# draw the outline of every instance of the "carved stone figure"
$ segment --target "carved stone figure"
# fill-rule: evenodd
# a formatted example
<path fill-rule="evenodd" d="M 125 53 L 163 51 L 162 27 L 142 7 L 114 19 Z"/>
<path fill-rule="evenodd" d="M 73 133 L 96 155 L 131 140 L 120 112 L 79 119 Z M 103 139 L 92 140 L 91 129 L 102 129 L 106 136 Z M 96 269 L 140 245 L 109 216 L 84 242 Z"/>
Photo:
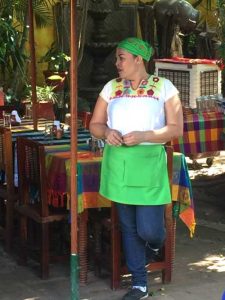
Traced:
<path fill-rule="evenodd" d="M 171 46 L 172 40 L 176 29 L 178 25 L 182 33 L 188 33 L 192 32 L 195 28 L 199 19 L 199 11 L 193 8 L 193 6 L 188 2 L 184 0 L 156 0 L 153 6 L 154 8 L 155 17 L 157 33 L 158 45 L 158 58 L 165 58 L 171 57 Z"/>

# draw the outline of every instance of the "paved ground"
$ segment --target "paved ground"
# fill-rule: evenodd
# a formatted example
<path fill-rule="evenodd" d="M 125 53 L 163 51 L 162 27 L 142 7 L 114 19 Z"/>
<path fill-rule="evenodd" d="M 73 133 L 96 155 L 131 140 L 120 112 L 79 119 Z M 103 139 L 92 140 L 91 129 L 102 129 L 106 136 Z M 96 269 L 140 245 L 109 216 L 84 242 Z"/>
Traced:
<path fill-rule="evenodd" d="M 182 223 L 178 222 L 177 231 L 176 254 L 172 283 L 165 286 L 161 284 L 160 273 L 150 274 L 149 279 L 150 290 L 154 295 L 149 299 L 160 300 L 220 300 L 222 293 L 225 289 L 225 196 L 225 183 L 223 167 L 224 167 L 224 156 L 214 162 L 213 168 L 217 168 L 216 175 L 209 174 L 209 167 L 203 167 L 201 172 L 189 169 L 193 180 L 193 187 L 196 210 L 197 222 L 196 234 L 194 238 L 190 240 L 188 231 Z M 51 265 L 51 276 L 49 280 L 42 280 L 37 277 L 36 266 L 29 261 L 29 268 L 20 266 L 16 263 L 16 256 L 9 256 L 3 251 L 0 242 L 0 300 L 70 300 L 70 288 L 69 263 L 59 263 Z M 88 285 L 80 288 L 80 299 L 85 300 L 119 300 L 126 291 L 126 286 L 116 291 L 111 290 L 109 284 L 109 277 L 107 273 L 103 274 L 102 278 L 96 278 L 91 270 L 88 275 Z"/>

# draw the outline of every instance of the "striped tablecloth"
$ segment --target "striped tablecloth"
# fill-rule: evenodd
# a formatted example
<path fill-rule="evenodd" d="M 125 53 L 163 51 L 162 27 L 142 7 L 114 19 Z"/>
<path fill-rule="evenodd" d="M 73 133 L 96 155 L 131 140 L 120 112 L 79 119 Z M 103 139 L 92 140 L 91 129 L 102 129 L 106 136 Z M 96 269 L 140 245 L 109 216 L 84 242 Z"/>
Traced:
<path fill-rule="evenodd" d="M 78 211 L 81 212 L 86 208 L 108 207 L 111 205 L 110 201 L 104 198 L 99 195 L 100 171 L 102 158 L 94 156 L 91 152 L 84 148 L 88 146 L 84 146 L 78 148 L 78 163 L 77 167 L 78 175 Z M 57 152 L 57 147 L 53 147 L 50 150 L 48 146 L 46 148 L 46 163 L 48 182 L 48 196 L 49 204 L 57 207 L 66 205 L 69 208 L 70 175 L 70 152 L 61 148 L 61 152 Z M 174 153 L 173 170 L 173 175 L 172 198 L 174 202 L 174 217 L 180 217 L 190 230 L 191 235 L 193 234 L 195 227 L 195 221 L 193 199 L 192 190 L 187 167 L 185 157 L 182 153 Z"/>
<path fill-rule="evenodd" d="M 12 134 L 12 138 L 13 142 L 17 140 L 15 139 L 20 136 L 29 138 L 33 140 L 36 140 L 41 143 L 46 145 L 57 144 L 61 144 L 70 143 L 70 131 L 68 130 L 64 131 L 62 138 L 58 139 L 55 137 L 47 135 L 46 137 L 44 130 L 35 131 L 31 130 L 33 131 L 13 131 Z M 77 138 L 78 144 L 79 144 L 87 143 L 88 139 L 92 136 L 90 136 L 90 132 L 87 129 L 81 128 L 77 130 Z"/>
<path fill-rule="evenodd" d="M 18 172 L 17 157 L 17 153 L 16 140 L 19 136 L 28 138 L 37 141 L 42 144 L 47 145 L 49 150 L 47 150 L 52 152 L 50 153 L 59 152 L 63 150 L 69 151 L 70 149 L 70 132 L 68 131 L 65 132 L 61 139 L 51 138 L 49 136 L 45 136 L 45 135 L 44 131 L 35 131 L 31 130 L 33 131 L 17 131 L 19 132 L 13 131 L 12 134 L 12 139 L 14 158 L 14 185 L 18 187 Z M 85 147 L 87 147 L 87 141 L 91 138 L 90 133 L 87 129 L 81 128 L 79 128 L 77 134 L 77 142 L 80 148 Z"/>
<path fill-rule="evenodd" d="M 222 139 L 222 134 L 225 129 L 225 116 L 223 113 L 215 112 L 211 112 L 209 113 L 189 114 L 185 116 L 184 123 L 184 132 L 183 137 L 178 139 L 174 139 L 172 143 L 175 151 L 180 152 L 186 155 L 186 156 L 201 153 L 210 152 L 214 152 L 224 150 L 224 142 Z"/>

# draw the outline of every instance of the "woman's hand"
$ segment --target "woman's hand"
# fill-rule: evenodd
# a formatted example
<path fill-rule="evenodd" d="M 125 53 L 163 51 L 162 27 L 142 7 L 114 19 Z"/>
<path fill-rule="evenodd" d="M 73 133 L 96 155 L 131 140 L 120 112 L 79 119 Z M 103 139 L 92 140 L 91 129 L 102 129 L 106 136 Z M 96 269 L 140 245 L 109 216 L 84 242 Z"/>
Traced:
<path fill-rule="evenodd" d="M 128 146 L 131 146 L 139 144 L 145 141 L 145 132 L 139 131 L 134 131 L 124 135 L 123 138 L 123 143 Z"/>
<path fill-rule="evenodd" d="M 105 132 L 106 142 L 110 145 L 116 146 L 120 146 L 123 142 L 123 139 L 121 133 L 118 131 L 113 129 L 107 128 Z"/>

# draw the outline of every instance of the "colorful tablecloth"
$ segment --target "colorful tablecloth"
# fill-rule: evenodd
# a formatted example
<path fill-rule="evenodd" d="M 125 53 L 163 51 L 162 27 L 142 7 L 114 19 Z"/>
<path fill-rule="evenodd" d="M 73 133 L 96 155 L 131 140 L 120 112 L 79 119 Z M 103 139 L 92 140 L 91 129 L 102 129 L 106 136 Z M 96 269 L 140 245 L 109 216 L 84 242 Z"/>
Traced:
<path fill-rule="evenodd" d="M 187 156 L 190 155 L 207 152 L 213 152 L 217 151 L 224 150 L 224 143 L 222 140 L 221 135 L 224 130 L 225 126 L 225 116 L 223 113 L 215 112 L 211 112 L 209 113 L 189 114 L 185 116 L 184 123 L 184 132 L 183 137 L 178 139 L 174 139 L 172 143 L 174 148 L 174 151 L 181 152 Z"/>
<path fill-rule="evenodd" d="M 12 137 L 14 164 L 14 184 L 17 188 L 18 184 L 18 175 L 17 156 L 16 139 L 19 137 L 23 137 L 31 139 L 45 145 L 49 145 L 49 151 L 54 152 L 61 151 L 66 149 L 68 152 L 70 149 L 70 133 L 69 131 L 65 131 L 63 136 L 59 139 L 47 136 L 45 134 L 43 130 L 37 131 L 32 130 L 30 131 L 24 131 L 18 130 L 20 131 L 13 131 L 12 133 Z M 78 146 L 79 144 L 82 149 L 82 145 L 87 145 L 87 141 L 91 138 L 90 133 L 87 129 L 81 128 L 77 130 L 77 140 Z"/>
<path fill-rule="evenodd" d="M 86 208 L 108 207 L 111 206 L 111 202 L 98 194 L 100 178 L 101 157 L 97 157 L 85 149 L 86 145 L 78 148 L 78 163 L 77 167 L 78 175 L 78 212 L 82 212 Z M 49 204 L 57 207 L 67 205 L 69 210 L 69 207 L 70 175 L 70 152 L 66 151 L 61 152 L 57 152 L 56 146 L 51 149 L 47 145 L 46 150 L 46 164 L 48 183 L 48 196 Z M 195 221 L 193 199 L 192 190 L 187 167 L 184 155 L 179 153 L 175 153 L 173 163 L 173 175 L 172 198 L 174 202 L 174 217 L 180 217 L 182 221 L 186 224 L 190 231 L 191 235 L 194 233 L 195 225 Z"/>

